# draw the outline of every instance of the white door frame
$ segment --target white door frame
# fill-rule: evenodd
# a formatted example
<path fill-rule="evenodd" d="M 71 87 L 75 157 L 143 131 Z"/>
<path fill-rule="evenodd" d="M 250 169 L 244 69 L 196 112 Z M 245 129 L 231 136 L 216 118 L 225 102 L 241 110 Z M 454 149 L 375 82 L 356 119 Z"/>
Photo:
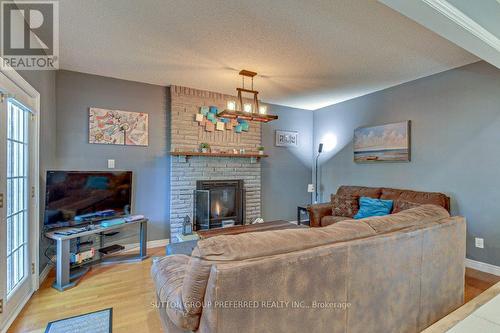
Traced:
<path fill-rule="evenodd" d="M 30 137 L 31 141 L 30 159 L 31 159 L 30 167 L 31 185 L 34 189 L 34 197 L 30 197 L 30 206 L 32 214 L 30 214 L 30 236 L 31 260 L 33 267 L 31 283 L 33 292 L 39 289 L 39 261 L 40 223 L 39 218 L 40 214 L 39 207 L 40 180 L 39 173 L 39 150 L 40 128 L 40 95 L 21 75 L 11 68 L 0 68 L 0 82 L 14 98 L 31 110 L 33 115 L 32 124 L 33 128 L 32 132 L 35 137 Z M 29 296 L 13 313 L 11 317 L 7 321 L 4 329 L 6 330 L 16 318 L 29 299 Z"/>

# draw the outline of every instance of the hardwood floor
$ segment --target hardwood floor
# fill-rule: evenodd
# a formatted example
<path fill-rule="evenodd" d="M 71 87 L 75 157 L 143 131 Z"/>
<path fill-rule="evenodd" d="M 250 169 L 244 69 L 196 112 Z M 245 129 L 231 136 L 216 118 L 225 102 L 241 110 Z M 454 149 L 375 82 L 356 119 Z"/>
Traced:
<path fill-rule="evenodd" d="M 125 332 L 161 332 L 161 327 L 157 310 L 152 304 L 155 300 L 153 283 L 150 277 L 151 257 L 141 263 L 122 264 L 107 266 L 95 266 L 80 283 L 77 287 L 61 293 L 50 287 L 54 277 L 53 272 L 34 295 L 11 327 L 8 332 L 37 333 L 43 332 L 48 322 L 110 307 L 113 307 L 113 329 L 114 333 Z M 469 301 L 496 283 L 500 281 L 500 277 L 470 269 L 466 269 L 465 302 Z M 149 249 L 150 256 L 159 256 L 164 255 L 164 248 Z"/>
<path fill-rule="evenodd" d="M 472 269 L 466 268 L 465 285 L 465 303 L 469 302 L 469 301 L 477 296 L 492 286 L 500 281 L 500 276 L 493 275 Z"/>
<path fill-rule="evenodd" d="M 91 270 L 80 282 L 77 287 L 61 292 L 56 290 L 51 287 L 55 275 L 53 270 L 40 288 L 34 295 L 8 331 L 23 333 L 44 332 L 48 322 L 111 307 L 113 308 L 113 333 L 126 332 L 162 332 L 158 311 L 152 304 L 156 301 L 150 271 L 152 256 L 161 256 L 165 254 L 165 247 L 148 249 L 149 258 L 143 262 L 122 264 L 94 266 Z"/>

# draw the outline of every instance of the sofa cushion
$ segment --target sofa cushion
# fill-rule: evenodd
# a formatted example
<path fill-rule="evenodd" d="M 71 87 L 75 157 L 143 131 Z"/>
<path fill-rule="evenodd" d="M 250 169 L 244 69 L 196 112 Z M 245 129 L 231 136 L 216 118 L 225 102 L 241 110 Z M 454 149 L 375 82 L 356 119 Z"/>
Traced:
<path fill-rule="evenodd" d="M 409 227 L 421 224 L 433 223 L 449 217 L 451 217 L 447 210 L 442 207 L 434 205 L 423 205 L 418 207 L 406 210 L 395 214 L 379 217 L 373 217 L 362 219 L 358 221 L 367 224 L 371 227 L 378 233 L 383 233 L 395 231 Z"/>
<path fill-rule="evenodd" d="M 360 207 L 358 213 L 353 217 L 356 219 L 360 219 L 375 216 L 384 216 L 390 214 L 392 210 L 393 202 L 392 200 L 377 199 L 366 197 L 361 197 L 359 200 Z"/>
<path fill-rule="evenodd" d="M 450 201 L 449 197 L 442 193 L 432 192 L 424 192 L 408 190 L 387 188 L 382 188 L 380 198 L 383 199 L 396 200 L 398 199 L 416 203 L 425 204 L 432 204 L 440 206 L 445 208 L 446 210 L 450 211 Z"/>
<path fill-rule="evenodd" d="M 160 311 L 165 311 L 173 323 L 177 326 L 187 330 L 195 330 L 199 327 L 200 314 L 191 314 L 186 311 L 182 297 L 183 282 L 185 278 L 188 261 L 190 260 L 188 256 L 182 255 L 173 255 L 164 257 L 154 262 L 151 269 L 151 273 L 158 298 L 161 303 Z"/>
<path fill-rule="evenodd" d="M 405 210 L 415 208 L 420 206 L 423 204 L 408 201 L 404 200 L 394 200 L 393 208 L 392 210 L 392 214 L 395 214 Z"/>
<path fill-rule="evenodd" d="M 182 289 L 182 299 L 187 313 L 192 314 L 200 314 L 202 311 L 207 282 L 209 277 L 211 268 L 214 262 L 204 260 L 200 259 L 199 251 L 197 247 L 193 251 L 190 259 L 187 265 L 187 271 L 189 272 L 184 279 Z"/>
<path fill-rule="evenodd" d="M 199 241 L 197 247 L 193 253 L 205 260 L 218 261 L 232 261 L 256 258 L 281 254 L 290 252 L 303 250 L 319 246 L 375 235 L 375 231 L 367 224 L 359 223 L 355 221 L 341 221 L 329 226 L 322 228 L 292 229 L 247 233 L 235 235 L 226 235 L 213 237 Z"/>
<path fill-rule="evenodd" d="M 338 189 L 336 194 L 344 196 L 348 196 L 357 198 L 364 197 L 376 198 L 380 198 L 382 192 L 381 188 L 366 187 L 358 186 L 340 186 Z"/>
<path fill-rule="evenodd" d="M 331 199 L 332 209 L 332 216 L 344 216 L 352 218 L 358 212 L 359 208 L 358 199 L 353 197 L 337 195 L 333 195 Z"/>
<path fill-rule="evenodd" d="M 331 216 L 324 216 L 321 220 L 321 226 L 324 227 L 341 221 L 350 220 L 353 218 L 351 217 L 339 216 L 335 216 L 329 215 Z"/>

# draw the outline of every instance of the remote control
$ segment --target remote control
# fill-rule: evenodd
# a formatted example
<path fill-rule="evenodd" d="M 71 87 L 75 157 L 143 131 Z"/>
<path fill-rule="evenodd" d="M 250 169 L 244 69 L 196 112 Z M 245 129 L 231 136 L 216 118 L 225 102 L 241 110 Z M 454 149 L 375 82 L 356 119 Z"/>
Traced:
<path fill-rule="evenodd" d="M 123 219 L 127 222 L 132 222 L 140 220 L 143 220 L 144 219 L 144 215 L 132 215 L 127 217 L 126 217 Z"/>

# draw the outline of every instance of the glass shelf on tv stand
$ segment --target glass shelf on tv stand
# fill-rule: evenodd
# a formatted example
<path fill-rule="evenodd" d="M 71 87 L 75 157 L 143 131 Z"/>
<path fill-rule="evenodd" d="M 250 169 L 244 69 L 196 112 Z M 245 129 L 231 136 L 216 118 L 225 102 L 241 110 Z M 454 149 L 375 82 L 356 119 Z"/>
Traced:
<path fill-rule="evenodd" d="M 92 240 L 92 244 L 83 244 L 76 248 L 77 244 L 71 244 L 71 253 L 79 252 L 79 253 L 94 249 L 95 253 L 93 258 L 77 264 L 71 264 L 70 269 L 81 267 L 93 262 L 95 264 L 101 262 L 105 258 L 111 258 L 112 256 L 116 256 L 131 252 L 137 252 L 137 248 L 127 248 L 126 244 L 138 244 L 140 240 L 140 233 L 134 233 L 132 234 L 126 234 L 120 237 L 116 235 L 111 236 L 107 236 L 103 234 L 98 234 L 82 237 L 86 240 Z M 125 245 L 125 248 L 121 250 L 106 254 L 99 252 L 100 250 L 114 245 Z M 106 238 L 112 238 L 108 241 Z"/>
<path fill-rule="evenodd" d="M 137 261 L 143 260 L 147 258 L 147 218 L 142 219 L 108 227 L 99 227 L 76 234 L 70 235 L 63 235 L 55 233 L 60 229 L 48 231 L 45 236 L 56 241 L 57 252 L 56 269 L 56 280 L 53 286 L 57 290 L 62 291 L 75 286 L 81 277 L 89 270 L 90 266 L 99 263 L 103 264 L 110 263 Z M 140 237 L 139 253 L 129 253 L 122 255 L 114 255 L 110 254 L 103 258 L 97 260 L 85 262 L 79 267 L 76 266 L 72 268 L 70 264 L 70 255 L 71 241 L 77 238 L 95 235 L 126 227 L 131 225 L 138 225 Z"/>

